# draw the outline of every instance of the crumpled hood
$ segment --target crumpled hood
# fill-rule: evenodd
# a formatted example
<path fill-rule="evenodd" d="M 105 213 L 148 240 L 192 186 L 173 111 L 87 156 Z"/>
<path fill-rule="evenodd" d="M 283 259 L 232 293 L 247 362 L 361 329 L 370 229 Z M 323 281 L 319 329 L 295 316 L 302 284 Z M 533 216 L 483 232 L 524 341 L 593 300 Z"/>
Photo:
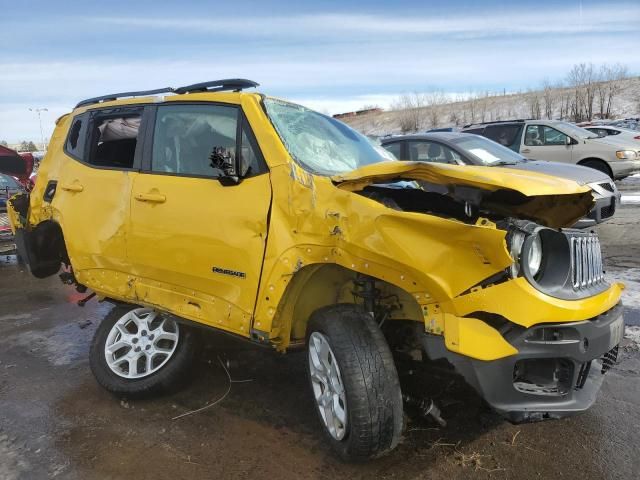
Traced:
<path fill-rule="evenodd" d="M 413 180 L 421 182 L 424 189 L 432 185 L 441 186 L 438 193 L 442 193 L 460 202 L 468 203 L 482 211 L 508 216 L 531 219 L 554 228 L 572 225 L 589 212 L 593 205 L 593 198 L 590 187 L 569 179 L 529 170 L 517 170 L 512 168 L 460 165 L 437 164 L 422 162 L 390 161 L 368 165 L 344 174 L 333 176 L 332 180 L 339 188 L 350 191 L 359 191 L 372 184 L 389 183 L 396 180 Z"/>

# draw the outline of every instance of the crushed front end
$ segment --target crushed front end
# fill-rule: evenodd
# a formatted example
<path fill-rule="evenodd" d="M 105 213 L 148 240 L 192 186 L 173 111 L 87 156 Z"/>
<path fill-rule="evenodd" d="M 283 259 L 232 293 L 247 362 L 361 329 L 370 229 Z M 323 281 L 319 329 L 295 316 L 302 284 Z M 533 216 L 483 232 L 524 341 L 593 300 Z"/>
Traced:
<path fill-rule="evenodd" d="M 497 412 L 516 423 L 568 416 L 586 410 L 594 403 L 605 374 L 616 362 L 619 344 L 624 334 L 623 306 L 619 301 L 622 284 L 608 284 L 605 278 L 599 241 L 595 233 L 569 229 L 549 229 L 527 221 L 512 221 L 508 227 L 507 240 L 515 263 L 504 276 L 453 301 L 451 305 L 462 315 L 449 323 L 482 322 L 499 336 L 498 342 L 504 342 L 503 354 L 473 355 L 473 351 L 482 352 L 481 338 L 464 338 L 463 327 L 456 326 L 456 340 L 447 339 L 448 332 L 445 328 L 445 342 L 439 335 L 425 334 L 423 347 L 431 359 L 446 358 Z"/>

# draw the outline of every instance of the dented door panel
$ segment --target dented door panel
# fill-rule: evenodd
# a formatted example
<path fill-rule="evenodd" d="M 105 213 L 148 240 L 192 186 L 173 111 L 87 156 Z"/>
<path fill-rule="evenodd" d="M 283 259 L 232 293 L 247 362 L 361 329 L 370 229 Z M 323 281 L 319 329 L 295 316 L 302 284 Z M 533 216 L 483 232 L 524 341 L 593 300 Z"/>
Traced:
<path fill-rule="evenodd" d="M 131 222 L 128 255 L 133 279 L 130 294 L 142 302 L 164 306 L 181 315 L 248 336 L 250 320 L 253 313 L 266 240 L 268 211 L 271 197 L 269 175 L 265 174 L 250 178 L 235 186 L 223 186 L 215 178 L 195 178 L 142 173 L 135 180 L 131 201 Z"/>

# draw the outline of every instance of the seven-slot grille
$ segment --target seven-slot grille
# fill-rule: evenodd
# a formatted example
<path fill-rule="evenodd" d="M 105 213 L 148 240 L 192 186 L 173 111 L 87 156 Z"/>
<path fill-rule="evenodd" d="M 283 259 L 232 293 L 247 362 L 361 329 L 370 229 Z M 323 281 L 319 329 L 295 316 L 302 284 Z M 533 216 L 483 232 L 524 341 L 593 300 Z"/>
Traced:
<path fill-rule="evenodd" d="M 572 285 L 575 290 L 587 289 L 604 281 L 604 276 L 600 243 L 597 235 L 593 234 L 570 236 Z"/>

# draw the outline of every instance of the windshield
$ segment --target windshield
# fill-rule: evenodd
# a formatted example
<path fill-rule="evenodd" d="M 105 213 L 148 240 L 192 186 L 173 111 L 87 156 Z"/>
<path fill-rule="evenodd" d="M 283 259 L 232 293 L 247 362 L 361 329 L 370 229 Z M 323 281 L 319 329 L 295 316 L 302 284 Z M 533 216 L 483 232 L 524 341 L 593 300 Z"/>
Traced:
<path fill-rule="evenodd" d="M 462 150 L 470 160 L 479 165 L 496 166 L 524 162 L 525 158 L 506 147 L 505 147 L 493 141 L 481 136 L 469 134 L 451 141 Z"/>
<path fill-rule="evenodd" d="M 5 188 L 14 189 L 18 189 L 19 185 L 16 180 L 13 179 L 13 178 L 6 175 L 0 174 L 0 189 L 7 189 Z"/>
<path fill-rule="evenodd" d="M 340 121 L 295 104 L 267 98 L 264 102 L 266 112 L 288 151 L 294 160 L 302 166 L 314 173 L 330 176 L 347 172 L 366 165 L 390 160 L 390 156 L 379 147 L 372 144 L 368 138 L 355 131 Z"/>
<path fill-rule="evenodd" d="M 557 124 L 568 134 L 572 136 L 577 137 L 581 139 L 592 139 L 599 138 L 598 135 L 585 129 L 566 122 L 562 122 Z"/>

